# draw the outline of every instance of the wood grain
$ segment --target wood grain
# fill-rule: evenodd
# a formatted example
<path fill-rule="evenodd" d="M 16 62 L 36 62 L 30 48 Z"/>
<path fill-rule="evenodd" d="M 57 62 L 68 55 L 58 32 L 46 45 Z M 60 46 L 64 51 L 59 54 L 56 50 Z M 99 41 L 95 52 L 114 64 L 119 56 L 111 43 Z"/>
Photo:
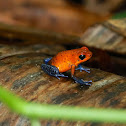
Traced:
<path fill-rule="evenodd" d="M 91 27 L 87 29 L 84 33 L 80 38 L 80 43 L 84 45 L 86 45 L 90 47 L 98 48 L 99 49 L 104 50 L 115 53 L 122 55 L 126 55 L 126 38 L 122 33 L 121 35 L 122 30 L 124 34 L 125 33 L 124 28 L 120 29 L 122 28 L 115 28 L 117 27 L 111 24 L 108 24 L 109 22 L 110 21 L 106 22 L 102 24 L 98 24 Z M 115 29 L 117 30 L 112 30 Z"/>
<path fill-rule="evenodd" d="M 40 67 L 43 62 L 43 59 L 48 57 L 50 56 L 46 54 L 40 51 L 40 52 L 36 53 L 36 52 L 32 53 L 12 55 L 12 56 L 1 59 L 0 64 L 0 83 L 6 88 L 7 88 L 19 96 L 27 100 L 28 101 L 33 101 L 42 103 L 68 105 L 93 107 L 104 108 L 125 108 L 126 106 L 126 79 L 123 77 L 107 72 L 102 71 L 97 69 L 91 68 L 91 72 L 90 74 L 83 72 L 76 71 L 76 76 L 85 80 L 91 80 L 93 81 L 92 86 L 88 87 L 89 86 L 85 86 L 81 87 L 73 81 L 70 77 L 68 78 L 61 78 L 60 80 L 56 79 L 58 78 L 52 77 L 43 72 Z M 21 125 L 23 126 L 30 125 L 29 121 L 25 118 L 15 114 L 11 112 L 2 104 L 0 104 L 0 125 L 7 125 L 14 126 Z M 71 126 L 76 125 L 85 126 L 90 125 L 88 126 L 97 125 L 103 125 L 105 126 L 106 124 L 89 123 L 85 122 L 86 123 L 78 122 L 53 121 L 45 120 L 47 121 L 42 121 L 42 125 L 60 125 Z M 70 72 L 69 70 L 66 74 L 70 76 Z M 42 50 L 45 47 L 41 47 Z M 110 125 L 115 125 L 113 124 L 107 124 Z"/>

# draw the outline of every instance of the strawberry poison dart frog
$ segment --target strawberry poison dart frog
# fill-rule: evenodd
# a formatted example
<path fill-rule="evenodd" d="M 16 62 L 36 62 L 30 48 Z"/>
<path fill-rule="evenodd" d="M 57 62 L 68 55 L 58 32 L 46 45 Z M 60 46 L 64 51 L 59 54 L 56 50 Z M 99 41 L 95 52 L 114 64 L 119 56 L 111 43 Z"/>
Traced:
<path fill-rule="evenodd" d="M 88 48 L 84 46 L 85 47 L 82 47 L 78 49 L 68 50 L 60 52 L 55 56 L 52 59 L 52 57 L 45 59 L 44 58 L 44 63 L 46 64 L 42 64 L 41 67 L 43 71 L 52 76 L 54 76 L 58 78 L 59 80 L 60 78 L 58 77 L 69 77 L 61 73 L 64 72 L 65 72 L 71 69 L 71 76 L 75 81 L 75 82 L 80 84 L 83 85 L 83 84 L 86 85 L 91 85 L 90 83 L 93 81 L 83 81 L 83 80 L 76 77 L 74 75 L 75 70 L 79 70 L 81 71 L 83 70 L 89 73 L 90 73 L 90 69 L 86 68 L 83 68 L 80 64 L 88 60 L 92 57 L 92 53 Z M 77 67 L 79 68 L 76 68 Z"/>

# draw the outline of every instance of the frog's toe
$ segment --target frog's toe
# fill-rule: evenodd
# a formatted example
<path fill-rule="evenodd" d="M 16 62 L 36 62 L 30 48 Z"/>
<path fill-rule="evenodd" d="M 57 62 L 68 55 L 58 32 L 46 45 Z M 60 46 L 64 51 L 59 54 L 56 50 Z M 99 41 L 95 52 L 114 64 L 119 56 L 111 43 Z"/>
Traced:
<path fill-rule="evenodd" d="M 60 73 L 56 76 L 63 77 L 69 77 L 65 75 L 61 73 Z"/>
<path fill-rule="evenodd" d="M 79 63 L 78 68 L 74 69 L 76 70 L 80 70 L 80 72 L 85 71 L 88 73 L 90 73 L 90 69 L 88 68 L 86 68 L 82 67 Z"/>
<path fill-rule="evenodd" d="M 54 75 L 56 78 L 60 80 L 60 78 L 56 75 Z"/>
<path fill-rule="evenodd" d="M 88 68 L 84 68 L 84 72 L 85 71 L 88 73 L 90 73 L 90 69 Z"/>
<path fill-rule="evenodd" d="M 78 83 L 82 85 L 89 85 L 90 86 L 92 82 L 91 80 L 89 81 L 85 81 L 82 79 L 78 79 L 80 78 L 73 77 L 73 79 L 74 79 L 76 83 Z"/>
<path fill-rule="evenodd" d="M 82 68 L 81 70 L 79 67 L 74 70 L 80 70 L 80 72 L 82 72 Z"/>

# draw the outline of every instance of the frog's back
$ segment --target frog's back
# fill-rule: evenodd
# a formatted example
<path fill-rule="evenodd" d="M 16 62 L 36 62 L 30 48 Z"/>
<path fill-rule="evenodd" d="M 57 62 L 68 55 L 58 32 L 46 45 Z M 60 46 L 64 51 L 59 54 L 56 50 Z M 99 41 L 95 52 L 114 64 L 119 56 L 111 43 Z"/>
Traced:
<path fill-rule="evenodd" d="M 59 70 L 59 72 L 64 72 L 71 69 L 71 65 L 73 65 L 76 59 L 75 60 L 76 49 L 72 50 L 69 50 L 60 52 L 55 56 L 53 57 L 49 63 L 50 64 L 57 67 Z"/>

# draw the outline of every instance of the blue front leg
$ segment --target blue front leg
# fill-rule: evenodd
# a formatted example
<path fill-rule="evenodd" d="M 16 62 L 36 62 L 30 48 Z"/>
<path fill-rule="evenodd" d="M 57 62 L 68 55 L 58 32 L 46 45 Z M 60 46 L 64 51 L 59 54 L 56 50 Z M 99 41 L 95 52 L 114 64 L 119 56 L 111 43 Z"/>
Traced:
<path fill-rule="evenodd" d="M 92 82 L 91 80 L 89 81 L 83 81 L 83 79 L 80 79 L 74 76 L 72 78 L 74 79 L 76 83 L 78 83 L 82 85 L 86 85 L 90 86 Z"/>
<path fill-rule="evenodd" d="M 47 64 L 48 64 L 48 62 L 53 58 L 51 57 L 49 58 L 44 59 L 44 63 Z"/>
<path fill-rule="evenodd" d="M 90 73 L 90 69 L 88 68 L 83 68 L 81 65 L 80 63 L 78 66 L 79 67 L 74 70 L 80 70 L 81 73 L 83 69 L 85 71 L 87 71 L 85 72 Z"/>
<path fill-rule="evenodd" d="M 48 62 L 53 58 L 46 58 L 48 59 L 44 59 L 45 64 L 42 64 L 41 67 L 43 71 L 47 73 L 47 74 L 51 76 L 55 76 L 56 78 L 61 79 L 58 77 L 69 77 L 64 75 L 65 74 L 59 73 L 59 72 L 58 68 L 54 66 L 50 65 L 48 65 Z"/>

